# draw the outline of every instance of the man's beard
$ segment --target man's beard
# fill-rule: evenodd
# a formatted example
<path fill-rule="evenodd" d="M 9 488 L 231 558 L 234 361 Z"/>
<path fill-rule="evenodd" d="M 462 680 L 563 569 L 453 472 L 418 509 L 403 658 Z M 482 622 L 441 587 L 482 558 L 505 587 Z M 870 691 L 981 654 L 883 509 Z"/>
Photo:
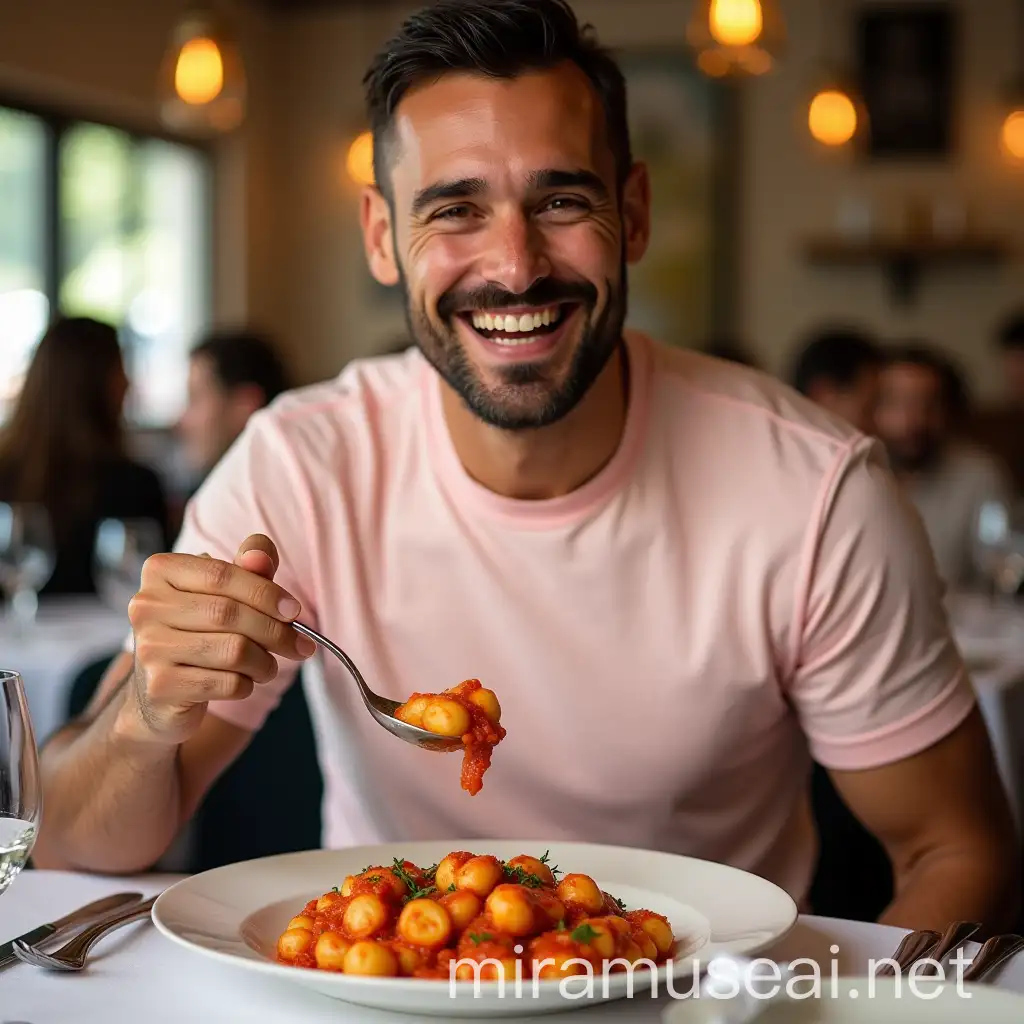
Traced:
<path fill-rule="evenodd" d="M 592 319 L 597 302 L 597 289 L 591 284 L 543 279 L 519 295 L 491 285 L 466 292 L 447 292 L 437 303 L 438 318 L 449 327 L 441 332 L 421 309 L 413 309 L 405 277 L 401 278 L 406 318 L 411 337 L 429 362 L 460 397 L 471 412 L 488 425 L 507 431 L 539 429 L 561 420 L 577 406 L 596 381 L 621 342 L 627 310 L 627 269 L 623 258 L 617 287 L 609 282 L 609 301 L 597 320 Z M 456 311 L 469 308 L 483 310 L 516 306 L 547 307 L 561 303 L 577 303 L 584 315 L 583 333 L 564 381 L 556 386 L 547 381 L 544 362 L 515 364 L 496 370 L 502 382 L 492 389 L 485 386 L 470 361 L 454 323 Z"/>

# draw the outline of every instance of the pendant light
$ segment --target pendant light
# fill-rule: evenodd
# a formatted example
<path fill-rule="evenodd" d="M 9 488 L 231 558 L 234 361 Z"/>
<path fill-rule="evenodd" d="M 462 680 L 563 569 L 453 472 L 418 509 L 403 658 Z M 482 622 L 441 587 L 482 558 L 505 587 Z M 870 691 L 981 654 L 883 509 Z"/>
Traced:
<path fill-rule="evenodd" d="M 1004 156 L 1013 162 L 1024 164 L 1024 0 L 1018 1 L 1017 29 L 1018 46 L 1017 67 L 1017 77 L 1008 94 L 1005 113 L 1000 132 L 1000 143 Z"/>
<path fill-rule="evenodd" d="M 696 53 L 696 62 L 701 71 L 712 77 L 761 75 L 771 70 L 780 54 L 785 40 L 785 30 L 776 0 L 695 0 L 694 6 L 687 33 L 689 43 Z"/>
<path fill-rule="evenodd" d="M 230 132 L 241 124 L 245 115 L 246 85 L 244 71 L 238 48 L 225 22 L 209 6 L 196 6 L 186 12 L 173 31 L 160 74 L 160 114 L 165 125 L 172 130 L 201 135 L 215 135 Z"/>
<path fill-rule="evenodd" d="M 866 110 L 852 81 L 850 75 L 842 70 L 843 61 L 835 57 L 833 41 L 835 33 L 831 30 L 837 20 L 834 0 L 823 0 L 819 5 L 819 20 L 821 40 L 822 66 L 817 76 L 807 114 L 807 127 L 813 139 L 822 146 L 837 148 L 848 144 L 863 130 L 867 119 Z"/>
<path fill-rule="evenodd" d="M 375 181 L 373 154 L 373 134 L 369 131 L 362 131 L 353 141 L 349 147 L 346 159 L 346 167 L 349 177 L 356 185 L 363 186 L 373 185 Z"/>

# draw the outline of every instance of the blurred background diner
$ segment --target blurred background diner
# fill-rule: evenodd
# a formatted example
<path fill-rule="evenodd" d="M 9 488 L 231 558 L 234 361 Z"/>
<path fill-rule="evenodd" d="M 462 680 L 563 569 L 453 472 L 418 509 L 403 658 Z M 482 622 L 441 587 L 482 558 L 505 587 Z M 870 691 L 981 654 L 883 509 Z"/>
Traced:
<path fill-rule="evenodd" d="M 184 503 L 256 412 L 287 389 L 335 375 L 351 359 L 403 350 L 407 331 L 399 295 L 374 283 L 367 270 L 358 225 L 359 190 L 374 179 L 360 80 L 371 54 L 416 4 L 330 0 L 226 0 L 198 13 L 182 0 L 107 0 L 102 11 L 67 0 L 37 0 L 0 8 L 0 580 L 6 599 L 0 662 L 24 675 L 40 741 L 82 707 L 126 633 L 126 607 L 146 555 L 173 542 Z M 1024 90 L 1024 1 L 884 3 L 857 0 L 578 0 L 574 7 L 619 54 L 628 83 L 635 155 L 650 164 L 655 228 L 648 257 L 630 275 L 630 325 L 667 341 L 782 377 L 809 400 L 879 439 L 927 529 L 1016 811 L 1024 795 Z M 190 868 L 318 844 L 319 771 L 302 688 L 296 686 L 240 762 L 217 785 L 178 856 Z M 868 916 L 888 885 L 885 858 L 857 846 L 857 826 L 824 790 L 816 793 L 823 851 L 817 910 Z M 268 750 L 289 748 L 302 781 L 280 796 L 288 821 L 270 818 L 275 782 Z"/>

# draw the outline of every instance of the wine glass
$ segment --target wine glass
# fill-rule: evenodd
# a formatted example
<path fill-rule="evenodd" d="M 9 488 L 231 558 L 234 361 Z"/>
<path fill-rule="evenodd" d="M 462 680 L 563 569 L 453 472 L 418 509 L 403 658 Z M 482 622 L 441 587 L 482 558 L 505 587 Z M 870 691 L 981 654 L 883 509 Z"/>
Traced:
<path fill-rule="evenodd" d="M 42 795 L 36 744 L 22 678 L 15 672 L 0 669 L 0 895 L 8 888 L 28 860 L 35 843 L 42 807 Z"/>
<path fill-rule="evenodd" d="M 9 612 L 16 624 L 24 625 L 34 621 L 38 610 L 38 593 L 52 576 L 56 561 L 55 544 L 49 515 L 43 506 L 30 503 L 0 503 L 0 585 L 5 593 Z"/>
<path fill-rule="evenodd" d="M 987 593 L 992 597 L 1013 598 L 1019 592 L 1024 579 L 1024 509 L 1003 501 L 993 500 L 982 503 L 976 516 L 974 539 L 974 563 L 985 583 Z"/>
<path fill-rule="evenodd" d="M 142 570 L 145 561 L 164 547 L 162 529 L 156 521 L 148 519 L 111 519 L 102 520 L 97 530 L 94 551 L 94 569 L 98 592 L 109 607 L 121 612 L 126 611 L 129 603 L 140 587 Z"/>

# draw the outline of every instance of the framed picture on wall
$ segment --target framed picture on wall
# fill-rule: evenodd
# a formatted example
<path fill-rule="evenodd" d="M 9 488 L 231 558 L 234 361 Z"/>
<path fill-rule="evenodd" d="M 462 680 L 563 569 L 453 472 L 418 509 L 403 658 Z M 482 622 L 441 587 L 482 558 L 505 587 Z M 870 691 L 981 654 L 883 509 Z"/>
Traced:
<path fill-rule="evenodd" d="M 951 152 L 954 142 L 955 70 L 956 23 L 949 3 L 922 2 L 913 4 L 870 4 L 860 12 L 858 23 L 858 65 L 861 90 L 868 117 L 867 153 L 870 157 L 942 159 Z"/>
<path fill-rule="evenodd" d="M 648 164 L 652 191 L 652 237 L 645 259 L 629 268 L 629 326 L 642 330 L 661 341 L 683 347 L 704 347 L 712 337 L 734 331 L 735 299 L 733 263 L 735 254 L 737 174 L 736 157 L 736 99 L 729 87 L 709 79 L 695 68 L 690 54 L 683 50 L 624 51 L 616 54 L 627 81 L 628 112 L 634 158 Z"/>

